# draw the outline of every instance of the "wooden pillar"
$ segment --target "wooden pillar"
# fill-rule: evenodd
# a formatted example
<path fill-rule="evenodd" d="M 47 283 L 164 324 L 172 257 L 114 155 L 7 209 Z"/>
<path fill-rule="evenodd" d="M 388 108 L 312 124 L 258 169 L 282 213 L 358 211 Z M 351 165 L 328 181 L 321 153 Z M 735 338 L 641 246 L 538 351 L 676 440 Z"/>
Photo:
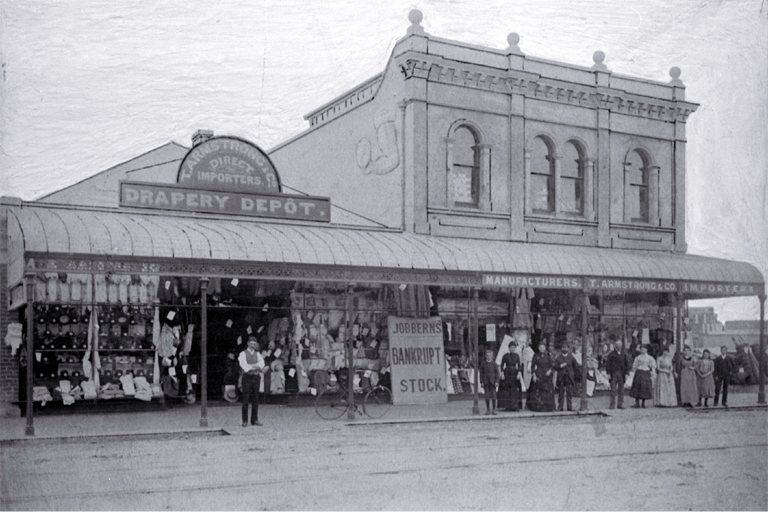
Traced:
<path fill-rule="evenodd" d="M 346 300 L 345 317 L 347 352 L 348 376 L 348 401 L 349 407 L 347 410 L 347 419 L 352 422 L 355 418 L 354 397 L 354 341 L 352 335 L 352 301 L 353 283 L 348 283 L 346 291 Z"/>
<path fill-rule="evenodd" d="M 26 332 L 27 350 L 26 400 L 26 420 L 25 435 L 30 436 L 35 436 L 33 401 L 33 385 L 35 354 L 34 353 L 34 311 L 33 304 L 35 281 L 35 273 L 25 273 L 26 301 L 26 312 L 27 328 Z"/>
<path fill-rule="evenodd" d="M 675 337 L 676 335 L 676 353 L 678 358 L 682 352 L 682 338 L 683 316 L 683 306 L 684 302 L 682 293 L 678 293 L 675 295 L 676 303 L 676 313 L 677 317 L 676 330 Z"/>
<path fill-rule="evenodd" d="M 207 318 L 207 293 L 209 278 L 205 277 L 200 279 L 201 305 L 201 368 L 200 372 L 201 400 L 201 410 L 200 427 L 208 427 L 207 410 Z"/>
<path fill-rule="evenodd" d="M 582 293 L 582 346 L 581 383 L 581 390 L 580 411 L 585 412 L 588 410 L 587 388 L 587 349 L 588 345 L 589 299 L 589 292 L 585 289 Z"/>
<path fill-rule="evenodd" d="M 760 328 L 759 333 L 760 337 L 759 342 L 760 349 L 759 366 L 760 366 L 759 379 L 758 404 L 766 404 L 765 389 L 765 378 L 766 378 L 764 369 L 768 366 L 766 351 L 765 326 L 765 308 L 766 294 L 764 293 L 759 296 L 760 304 Z"/>
<path fill-rule="evenodd" d="M 471 316 L 471 330 L 473 357 L 474 379 L 474 393 L 472 415 L 480 415 L 479 400 L 479 325 L 478 312 L 479 288 L 472 288 Z"/>

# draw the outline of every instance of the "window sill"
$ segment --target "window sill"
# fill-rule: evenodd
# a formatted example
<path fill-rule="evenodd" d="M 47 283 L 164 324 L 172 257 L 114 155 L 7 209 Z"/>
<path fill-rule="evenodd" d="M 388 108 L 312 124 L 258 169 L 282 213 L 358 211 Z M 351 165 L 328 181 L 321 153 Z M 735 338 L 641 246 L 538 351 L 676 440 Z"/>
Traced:
<path fill-rule="evenodd" d="M 524 219 L 526 221 L 556 224 L 565 224 L 583 226 L 598 226 L 598 221 L 590 221 L 583 218 L 563 215 L 559 216 L 554 214 L 550 215 L 532 214 L 534 215 L 526 215 Z"/>
<path fill-rule="evenodd" d="M 625 229 L 639 231 L 648 231 L 670 233 L 676 233 L 676 227 L 655 226 L 648 224 L 632 223 L 634 224 L 620 223 L 611 223 L 610 226 L 611 229 Z"/>
<path fill-rule="evenodd" d="M 427 214 L 435 214 L 461 216 L 476 217 L 486 218 L 503 219 L 507 220 L 511 218 L 509 213 L 490 212 L 469 208 L 460 208 L 458 207 L 453 209 L 443 208 L 431 207 L 427 209 Z"/>

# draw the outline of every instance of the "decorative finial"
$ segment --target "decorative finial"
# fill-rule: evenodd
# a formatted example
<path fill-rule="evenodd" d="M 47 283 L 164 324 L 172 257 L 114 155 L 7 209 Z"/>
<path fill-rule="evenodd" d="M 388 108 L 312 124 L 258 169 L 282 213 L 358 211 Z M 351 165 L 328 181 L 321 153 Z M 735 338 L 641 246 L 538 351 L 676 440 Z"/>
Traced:
<path fill-rule="evenodd" d="M 518 45 L 520 38 L 519 34 L 515 32 L 510 32 L 507 37 L 507 41 L 509 45 L 507 49 L 507 53 L 513 53 L 522 54 L 522 52 Z"/>
<path fill-rule="evenodd" d="M 419 9 L 414 9 L 409 12 L 408 18 L 412 25 L 408 29 L 407 34 L 410 35 L 415 34 L 420 35 L 424 35 L 425 33 L 424 29 L 420 24 L 423 19 L 423 14 Z"/>
<path fill-rule="evenodd" d="M 681 86 L 684 84 L 683 83 L 679 78 L 681 74 L 681 70 L 679 67 L 675 66 L 671 68 L 670 67 L 669 74 L 672 79 L 669 84 L 674 85 Z"/>
<path fill-rule="evenodd" d="M 606 55 L 603 51 L 598 50 L 594 52 L 593 57 L 594 64 L 591 69 L 601 71 L 608 71 L 607 66 L 603 63 L 605 59 Z"/>

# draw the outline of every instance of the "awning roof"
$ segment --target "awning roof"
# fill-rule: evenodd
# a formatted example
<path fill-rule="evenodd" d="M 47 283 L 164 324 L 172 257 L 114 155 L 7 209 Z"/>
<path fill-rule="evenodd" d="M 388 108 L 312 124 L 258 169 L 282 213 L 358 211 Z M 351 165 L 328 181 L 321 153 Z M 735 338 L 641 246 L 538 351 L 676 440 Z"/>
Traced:
<path fill-rule="evenodd" d="M 760 288 L 754 293 L 735 293 L 742 295 L 753 295 L 764 291 L 764 279 L 759 270 L 747 263 L 683 254 L 439 237 L 404 233 L 392 230 L 274 222 L 231 217 L 213 217 L 108 209 L 91 209 L 25 203 L 8 209 L 10 262 L 24 260 L 24 254 L 108 256 L 112 259 L 129 258 L 165 258 L 230 262 L 254 262 L 447 272 L 599 277 L 603 278 L 703 282 L 718 284 L 742 284 Z"/>

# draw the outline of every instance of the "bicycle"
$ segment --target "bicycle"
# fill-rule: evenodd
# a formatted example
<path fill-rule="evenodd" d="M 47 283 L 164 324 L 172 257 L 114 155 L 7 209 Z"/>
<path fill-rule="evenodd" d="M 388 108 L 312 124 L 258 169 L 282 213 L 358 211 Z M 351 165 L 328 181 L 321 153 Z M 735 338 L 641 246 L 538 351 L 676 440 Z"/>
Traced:
<path fill-rule="evenodd" d="M 348 390 L 341 380 L 337 380 L 338 386 L 328 388 L 319 394 L 315 401 L 315 410 L 320 417 L 327 420 L 334 420 L 339 418 L 351 408 L 356 413 L 362 416 L 364 414 L 373 419 L 377 419 L 383 416 L 389 409 L 392 403 L 392 394 L 388 388 L 380 385 L 375 386 L 367 390 L 354 391 L 353 403 L 349 404 Z M 360 410 L 354 396 L 363 395 L 362 410 Z"/>

